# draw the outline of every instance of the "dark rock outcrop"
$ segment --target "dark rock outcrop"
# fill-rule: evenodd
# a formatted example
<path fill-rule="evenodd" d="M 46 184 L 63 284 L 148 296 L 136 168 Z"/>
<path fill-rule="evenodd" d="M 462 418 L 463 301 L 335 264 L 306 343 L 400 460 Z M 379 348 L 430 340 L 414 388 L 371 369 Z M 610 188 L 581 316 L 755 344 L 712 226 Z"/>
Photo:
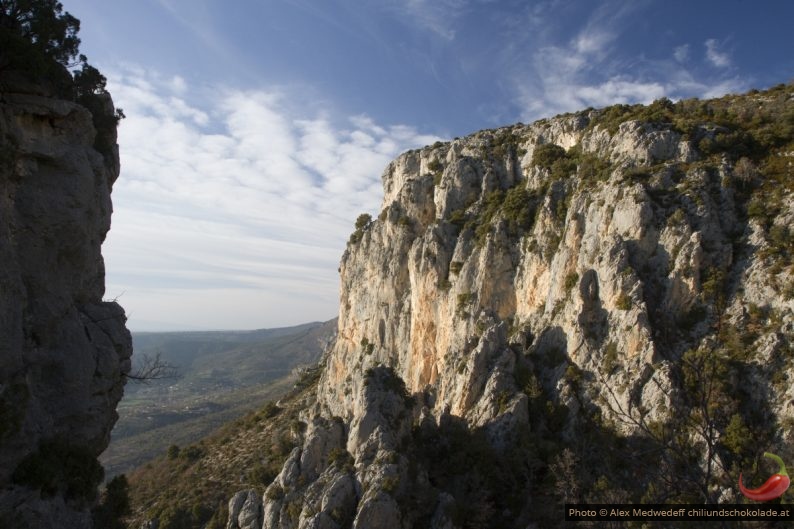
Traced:
<path fill-rule="evenodd" d="M 92 114 L 81 105 L 56 97 L 37 86 L 13 81 L 7 75 L 0 79 L 0 318 L 0 527 L 81 528 L 92 526 L 90 511 L 103 470 L 95 459 L 107 446 L 130 364 L 132 346 L 123 309 L 115 302 L 103 300 L 105 271 L 100 247 L 109 229 L 112 209 L 110 191 L 120 171 L 114 129 L 103 130 L 98 138 Z M 114 115 L 112 102 L 107 94 L 95 96 L 109 117 Z M 94 148 L 99 144 L 114 146 L 102 154 Z"/>

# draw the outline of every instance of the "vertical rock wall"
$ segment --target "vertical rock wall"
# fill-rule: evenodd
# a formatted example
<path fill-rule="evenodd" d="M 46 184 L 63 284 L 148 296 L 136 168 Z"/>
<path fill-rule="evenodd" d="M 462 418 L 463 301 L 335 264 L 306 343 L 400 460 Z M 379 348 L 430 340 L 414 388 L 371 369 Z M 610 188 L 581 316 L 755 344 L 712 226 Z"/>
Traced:
<path fill-rule="evenodd" d="M 691 479 L 708 482 L 711 465 L 750 454 L 748 447 L 723 444 L 711 423 L 702 432 L 692 427 L 680 451 L 672 440 L 656 438 L 648 425 L 675 424 L 676 417 L 703 417 L 693 400 L 699 375 L 736 398 L 707 403 L 711 411 L 721 407 L 720 429 L 738 428 L 750 420 L 767 434 L 764 442 L 785 448 L 791 440 L 792 392 L 781 383 L 792 376 L 791 352 L 794 341 L 794 284 L 791 242 L 794 93 L 789 85 L 765 94 L 727 98 L 711 108 L 695 102 L 673 113 L 669 100 L 647 108 L 614 107 L 488 131 L 402 154 L 383 174 L 384 200 L 379 218 L 357 229 L 342 258 L 339 334 L 325 361 L 314 408 L 305 410 L 304 446 L 296 448 L 264 495 L 261 522 L 264 529 L 458 527 L 526 527 L 531 521 L 559 519 L 538 470 L 561 465 L 573 452 L 551 456 L 543 451 L 568 444 L 600 465 L 615 456 L 613 480 L 621 481 L 625 455 L 613 453 L 618 443 L 654 441 L 667 459 L 646 467 L 633 458 L 634 471 L 651 477 L 685 450 L 694 461 L 710 446 L 702 474 L 694 464 Z M 726 474 L 693 493 L 700 501 L 733 498 L 732 477 Z M 696 370 L 715 360 L 724 375 Z M 750 127 L 747 116 L 759 112 L 762 130 Z M 580 479 L 598 499 L 599 489 L 584 476 Z M 717 112 L 734 130 L 710 122 Z M 662 477 L 681 484 L 678 474 L 668 472 Z M 607 488 L 625 498 L 637 492 Z M 602 470 L 580 465 L 583 474 Z"/>
<path fill-rule="evenodd" d="M 94 149 L 96 134 L 91 115 L 83 106 L 56 98 L 36 87 L 3 79 L 0 85 L 0 527 L 79 528 L 92 526 L 89 512 L 102 471 L 95 459 L 107 445 L 130 364 L 132 346 L 123 309 L 115 302 L 103 301 L 105 270 L 100 248 L 110 227 L 112 186 L 119 173 L 118 151 L 101 153 Z M 103 97 L 108 114 L 113 116 L 113 106 L 108 95 Z M 115 135 L 106 144 L 115 145 Z"/>

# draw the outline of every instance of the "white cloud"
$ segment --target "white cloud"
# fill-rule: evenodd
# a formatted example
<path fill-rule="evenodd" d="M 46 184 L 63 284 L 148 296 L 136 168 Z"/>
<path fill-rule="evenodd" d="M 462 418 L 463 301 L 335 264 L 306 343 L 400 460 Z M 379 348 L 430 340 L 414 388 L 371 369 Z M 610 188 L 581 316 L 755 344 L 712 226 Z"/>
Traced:
<path fill-rule="evenodd" d="M 705 42 L 707 60 L 716 67 L 723 68 L 730 66 L 731 62 L 730 57 L 727 53 L 720 51 L 720 44 L 714 39 L 707 39 Z"/>
<path fill-rule="evenodd" d="M 618 103 L 648 102 L 664 95 L 664 87 L 657 82 L 634 78 L 621 74 L 610 75 L 603 64 L 611 54 L 612 45 L 618 35 L 607 25 L 600 27 L 590 23 L 565 46 L 543 46 L 533 55 L 530 74 L 537 81 L 519 87 L 521 98 L 526 109 L 521 116 L 528 121 L 563 112 Z"/>
<path fill-rule="evenodd" d="M 596 55 L 603 53 L 607 47 L 615 38 L 614 34 L 604 30 L 588 28 L 577 35 L 572 44 L 573 49 L 581 56 Z"/>
<path fill-rule="evenodd" d="M 676 61 L 680 63 L 686 62 L 689 57 L 689 44 L 685 44 L 675 48 L 673 52 L 673 56 Z"/>
<path fill-rule="evenodd" d="M 627 53 L 625 48 L 617 45 L 626 24 L 630 23 L 626 17 L 633 8 L 605 4 L 593 12 L 580 31 L 563 44 L 537 42 L 528 62 L 515 76 L 518 99 L 523 108 L 521 120 L 528 121 L 590 107 L 600 107 L 621 103 L 649 103 L 661 97 L 676 99 L 682 97 L 711 97 L 746 88 L 746 82 L 736 78 L 707 76 L 702 72 L 697 77 L 683 65 L 689 59 L 689 46 L 685 44 L 674 48 L 672 59 L 652 59 Z M 708 60 L 714 65 L 723 68 L 730 65 L 730 57 L 721 51 L 718 42 L 710 38 L 706 43 Z M 617 10 L 605 9 L 611 5 Z"/>
<path fill-rule="evenodd" d="M 109 89 L 127 116 L 118 130 L 123 172 L 115 185 L 113 226 L 104 250 L 107 262 L 109 298 L 125 292 L 122 302 L 132 316 L 129 323 L 133 329 L 159 321 L 185 328 L 249 328 L 289 324 L 334 317 L 338 303 L 337 266 L 356 216 L 364 210 L 375 214 L 382 196 L 380 176 L 387 163 L 401 151 L 433 142 L 439 138 L 421 134 L 409 126 L 381 126 L 366 116 L 355 116 L 337 123 L 325 113 L 310 115 L 296 113 L 302 102 L 291 100 L 279 90 L 246 91 L 189 87 L 184 80 L 166 79 L 152 73 L 126 70 L 109 76 Z M 195 103 L 187 94 L 215 93 L 210 105 Z"/>
<path fill-rule="evenodd" d="M 616 103 L 641 102 L 650 102 L 661 97 L 665 94 L 665 87 L 657 82 L 646 82 L 618 77 L 614 77 L 596 86 L 578 86 L 578 93 L 580 98 L 591 106 L 605 106 Z"/>
<path fill-rule="evenodd" d="M 180 76 L 177 75 L 172 78 L 170 82 L 171 88 L 175 94 L 182 95 L 187 91 L 187 85 L 184 79 Z"/>

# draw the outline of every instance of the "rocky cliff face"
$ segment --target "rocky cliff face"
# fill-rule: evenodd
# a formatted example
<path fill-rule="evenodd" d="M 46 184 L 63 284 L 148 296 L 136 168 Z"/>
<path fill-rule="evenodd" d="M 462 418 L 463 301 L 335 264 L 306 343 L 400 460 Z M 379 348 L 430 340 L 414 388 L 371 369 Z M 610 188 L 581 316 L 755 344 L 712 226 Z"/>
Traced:
<path fill-rule="evenodd" d="M 103 472 L 95 458 L 107 446 L 130 363 L 131 341 L 123 309 L 115 302 L 104 302 L 104 266 L 100 249 L 110 225 L 112 184 L 120 173 L 114 126 L 110 137 L 99 138 L 92 123 L 92 114 L 79 104 L 56 98 L 41 88 L 3 76 L 0 88 L 0 303 L 0 523 L 1 527 L 76 528 L 91 527 L 90 508 Z M 109 96 L 97 96 L 110 117 L 115 113 Z M 93 147 L 101 142 L 114 147 L 101 154 Z"/>
<path fill-rule="evenodd" d="M 524 527 L 557 525 L 561 501 L 732 501 L 739 469 L 749 469 L 759 450 L 791 451 L 794 393 L 787 381 L 793 376 L 794 292 L 791 227 L 794 220 L 794 88 L 790 86 L 712 101 L 659 101 L 648 107 L 619 106 L 494 130 L 403 154 L 383 174 L 384 199 L 378 219 L 360 223 L 342 257 L 339 336 L 326 358 L 315 405 L 305 411 L 303 438 L 261 500 L 250 490 L 231 500 L 229 527 L 297 528 Z"/>

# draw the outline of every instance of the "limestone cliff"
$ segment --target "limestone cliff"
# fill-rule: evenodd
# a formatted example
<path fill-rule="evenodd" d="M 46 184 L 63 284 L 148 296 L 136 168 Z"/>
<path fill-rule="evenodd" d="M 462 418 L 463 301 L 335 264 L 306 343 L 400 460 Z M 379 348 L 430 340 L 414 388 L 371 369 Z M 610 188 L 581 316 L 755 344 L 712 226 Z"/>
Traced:
<path fill-rule="evenodd" d="M 561 501 L 735 501 L 735 478 L 764 448 L 792 455 L 790 426 L 794 423 L 792 344 L 794 337 L 794 248 L 790 231 L 794 217 L 794 86 L 704 102 L 660 100 L 649 106 L 618 106 L 488 131 L 402 154 L 383 174 L 384 200 L 377 220 L 361 219 L 342 258 L 338 338 L 325 359 L 315 405 L 303 413 L 303 438 L 261 500 L 251 490 L 234 497 L 228 527 L 298 528 L 555 527 Z"/>
<path fill-rule="evenodd" d="M 103 301 L 105 271 L 100 247 L 110 226 L 112 185 L 120 172 L 114 125 L 97 133 L 93 123 L 99 117 L 115 115 L 109 95 L 94 96 L 96 116 L 79 104 L 56 97 L 50 90 L 4 72 L 0 79 L 0 286 L 0 527 L 73 528 L 91 527 L 90 509 L 103 471 L 95 459 L 107 445 L 130 364 L 131 342 L 123 309 L 115 302 Z M 104 145 L 101 154 L 94 146 Z"/>

